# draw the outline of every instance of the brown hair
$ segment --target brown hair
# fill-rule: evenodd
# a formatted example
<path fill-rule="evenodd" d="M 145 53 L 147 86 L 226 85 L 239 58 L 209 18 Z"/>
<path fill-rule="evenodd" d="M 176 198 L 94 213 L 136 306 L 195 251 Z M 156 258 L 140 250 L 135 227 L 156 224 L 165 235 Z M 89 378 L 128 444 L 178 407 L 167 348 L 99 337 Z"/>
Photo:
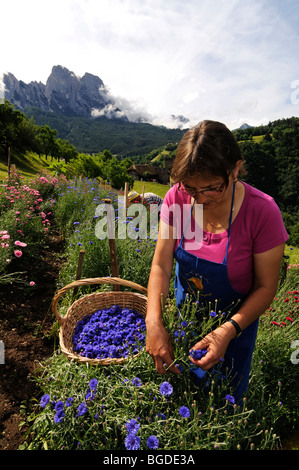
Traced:
<path fill-rule="evenodd" d="M 235 168 L 237 161 L 243 160 L 241 152 L 234 134 L 223 124 L 216 121 L 204 120 L 186 132 L 179 143 L 171 173 L 171 177 L 174 183 L 182 182 L 188 178 L 204 174 L 223 177 L 225 184 L 228 185 L 228 174 Z"/>

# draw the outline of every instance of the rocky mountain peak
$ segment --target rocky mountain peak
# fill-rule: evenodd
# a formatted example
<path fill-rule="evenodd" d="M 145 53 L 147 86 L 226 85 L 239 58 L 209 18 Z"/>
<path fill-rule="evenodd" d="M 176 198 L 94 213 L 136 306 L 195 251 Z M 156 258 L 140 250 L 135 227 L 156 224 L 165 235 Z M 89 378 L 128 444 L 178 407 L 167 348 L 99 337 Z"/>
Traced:
<path fill-rule="evenodd" d="M 31 106 L 35 106 L 40 108 L 45 111 L 56 112 L 70 116 L 74 115 L 87 117 L 91 117 L 94 109 L 101 110 L 110 105 L 114 106 L 114 102 L 112 98 L 109 94 L 102 80 L 98 77 L 89 73 L 85 73 L 83 77 L 79 77 L 65 67 L 58 65 L 53 67 L 50 75 L 45 84 L 39 82 L 33 81 L 27 84 L 20 80 L 20 81 L 11 73 L 4 74 L 3 79 L 5 90 L 4 97 L 22 111 Z"/>

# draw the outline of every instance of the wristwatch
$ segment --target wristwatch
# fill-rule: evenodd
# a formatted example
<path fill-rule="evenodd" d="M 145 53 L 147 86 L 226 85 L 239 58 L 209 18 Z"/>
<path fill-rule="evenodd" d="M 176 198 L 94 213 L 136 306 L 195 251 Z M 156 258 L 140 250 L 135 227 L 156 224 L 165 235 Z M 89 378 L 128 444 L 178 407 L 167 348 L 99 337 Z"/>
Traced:
<path fill-rule="evenodd" d="M 243 330 L 241 329 L 239 325 L 235 320 L 231 319 L 227 320 L 229 322 L 234 326 L 237 333 L 237 336 L 235 337 L 239 337 L 242 333 Z"/>

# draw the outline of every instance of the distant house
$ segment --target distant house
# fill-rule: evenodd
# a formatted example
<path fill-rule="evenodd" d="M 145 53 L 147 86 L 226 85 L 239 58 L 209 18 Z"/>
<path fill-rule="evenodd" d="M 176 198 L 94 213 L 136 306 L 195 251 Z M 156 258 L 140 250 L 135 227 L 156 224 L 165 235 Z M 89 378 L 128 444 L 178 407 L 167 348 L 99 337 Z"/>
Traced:
<path fill-rule="evenodd" d="M 159 174 L 159 169 L 155 167 L 148 164 L 135 164 L 130 167 L 129 167 L 127 171 L 130 176 L 137 180 L 149 180 L 156 178 Z"/>

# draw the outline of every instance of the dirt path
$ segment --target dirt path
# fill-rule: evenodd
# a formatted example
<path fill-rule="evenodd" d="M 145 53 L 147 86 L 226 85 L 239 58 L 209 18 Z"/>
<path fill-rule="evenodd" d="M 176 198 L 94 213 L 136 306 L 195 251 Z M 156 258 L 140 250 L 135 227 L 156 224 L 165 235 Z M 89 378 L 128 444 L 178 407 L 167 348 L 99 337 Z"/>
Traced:
<path fill-rule="evenodd" d="M 32 288 L 26 288 L 16 285 L 0 286 L 0 338 L 3 342 L 5 350 L 4 364 L 0 364 L 0 450 L 17 450 L 22 441 L 26 429 L 19 429 L 19 423 L 23 418 L 20 413 L 20 406 L 22 402 L 38 394 L 35 384 L 28 378 L 44 358 L 48 357 L 53 353 L 54 341 L 45 334 L 50 333 L 53 323 L 53 316 L 50 307 L 52 299 L 55 293 L 57 280 L 63 261 L 63 241 L 56 230 L 52 229 L 47 241 L 48 247 L 41 250 L 35 263 L 30 263 L 26 268 L 28 280 L 35 279 L 37 284 Z"/>

